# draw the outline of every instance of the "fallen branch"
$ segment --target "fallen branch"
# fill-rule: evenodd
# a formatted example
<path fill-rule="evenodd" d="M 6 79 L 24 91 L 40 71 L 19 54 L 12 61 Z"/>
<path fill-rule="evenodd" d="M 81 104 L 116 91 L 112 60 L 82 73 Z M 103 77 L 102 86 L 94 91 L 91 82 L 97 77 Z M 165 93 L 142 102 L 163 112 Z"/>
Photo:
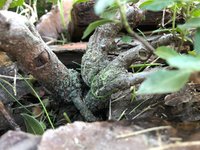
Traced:
<path fill-rule="evenodd" d="M 81 98 L 81 91 L 80 87 L 81 87 L 79 79 L 79 75 L 76 71 L 72 69 L 68 69 L 60 62 L 56 56 L 50 49 L 43 41 L 33 25 L 24 17 L 12 12 L 6 11 L 0 11 L 0 49 L 5 52 L 10 56 L 11 56 L 13 60 L 16 60 L 18 66 L 24 71 L 31 74 L 50 91 L 52 92 L 54 96 L 57 100 L 68 101 L 72 101 L 77 108 L 85 118 L 87 121 L 97 120 L 87 108 L 83 102 Z"/>

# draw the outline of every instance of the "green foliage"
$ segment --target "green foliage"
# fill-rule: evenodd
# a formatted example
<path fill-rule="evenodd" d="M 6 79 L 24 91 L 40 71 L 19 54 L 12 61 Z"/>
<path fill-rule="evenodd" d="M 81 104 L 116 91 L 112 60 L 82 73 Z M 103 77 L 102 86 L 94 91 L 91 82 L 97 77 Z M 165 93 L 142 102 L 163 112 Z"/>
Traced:
<path fill-rule="evenodd" d="M 130 43 L 131 42 L 133 38 L 129 36 L 125 35 L 123 36 L 122 36 L 121 40 L 126 43 Z"/>
<path fill-rule="evenodd" d="M 159 11 L 169 6 L 174 5 L 175 0 L 148 0 L 146 1 L 140 5 L 140 8 L 149 10 L 154 11 Z"/>
<path fill-rule="evenodd" d="M 102 14 L 101 15 L 102 18 L 112 19 L 109 17 L 105 17 L 105 15 L 104 16 L 103 18 L 102 13 L 103 14 L 106 14 L 107 16 L 115 14 L 119 8 L 119 5 L 117 3 L 118 0 L 97 0 L 97 1 L 94 8 L 96 14 L 98 15 Z M 139 1 L 140 0 L 119 0 L 120 3 L 123 4 L 130 2 L 135 3 Z"/>
<path fill-rule="evenodd" d="M 114 4 L 115 0 L 98 0 L 95 5 L 94 9 L 96 14 L 98 15 L 102 13 L 105 9 L 113 4 Z"/>
<path fill-rule="evenodd" d="M 24 77 L 24 80 L 30 88 L 35 96 L 36 96 L 40 103 L 43 109 L 44 113 L 45 113 L 48 120 L 52 128 L 53 130 L 54 128 L 54 126 L 51 120 L 48 112 L 43 102 L 38 94 L 34 89 L 30 83 L 29 84 L 29 80 L 28 82 Z"/>
<path fill-rule="evenodd" d="M 12 8 L 23 5 L 24 1 L 25 0 L 13 0 L 12 4 L 11 2 L 10 8 Z M 1 0 L 0 3 L 0 9 L 4 6 L 7 0 Z"/>
<path fill-rule="evenodd" d="M 67 122 L 68 123 L 72 123 L 72 122 L 66 112 L 64 112 L 63 115 Z"/>
<path fill-rule="evenodd" d="M 1 9 L 4 5 L 6 1 L 7 0 L 1 0 L 0 3 L 0 7 Z"/>
<path fill-rule="evenodd" d="M 158 47 L 154 53 L 158 56 L 163 59 L 166 59 L 180 55 L 177 53 L 177 52 L 170 48 L 165 46 L 160 46 L 162 47 Z"/>
<path fill-rule="evenodd" d="M 159 63 L 151 63 L 147 64 L 146 63 L 142 64 L 135 64 L 130 66 L 130 68 L 134 68 L 132 69 L 137 68 L 145 68 L 151 66 L 161 66 L 163 64 Z"/>
<path fill-rule="evenodd" d="M 118 4 L 117 6 L 116 3 L 118 1 L 114 0 L 97 0 L 97 1 L 94 8 L 96 14 L 99 15 L 106 11 L 106 9 L 110 7 L 112 10 L 112 6 L 114 8 L 119 8 Z M 131 2 L 135 3 L 139 1 L 140 0 L 120 0 L 120 2 L 125 3 Z"/>
<path fill-rule="evenodd" d="M 199 71 L 200 59 L 197 57 L 185 55 L 181 55 L 171 48 L 162 46 L 156 49 L 155 54 L 161 58 L 166 60 L 169 65 L 176 68 L 178 70 L 161 70 L 152 74 L 142 84 L 138 92 L 139 94 L 162 93 L 178 91 L 187 82 L 189 77 L 192 72 Z M 181 37 L 186 37 L 186 33 L 190 33 L 184 31 L 192 28 L 199 28 L 200 23 L 199 18 L 199 7 L 197 7 L 193 4 L 198 1 L 188 0 L 146 0 L 139 6 L 143 9 L 154 11 L 159 11 L 166 8 L 170 8 L 173 12 L 172 23 L 172 30 L 169 30 L 175 35 L 178 31 L 184 35 Z M 112 0 L 108 2 L 104 0 L 99 0 L 95 6 L 95 12 L 98 14 L 103 14 L 102 17 L 112 21 L 115 13 L 119 8 L 121 16 L 125 22 L 124 14 L 126 12 L 122 10 L 126 7 L 120 7 L 130 0 Z M 179 12 L 183 12 L 184 16 L 186 17 L 187 21 L 184 25 L 180 25 L 176 29 L 176 17 Z M 195 52 L 197 54 L 199 54 L 200 45 L 196 42 L 194 42 Z M 122 37 L 122 41 L 129 43 L 133 39 L 127 36 Z M 97 22 L 90 27 L 89 33 L 98 26 L 99 22 Z M 195 36 L 195 41 L 199 41 L 199 30 L 197 29 Z M 106 21 L 101 23 L 102 24 L 106 23 Z M 136 66 L 132 66 L 133 69 Z"/>
<path fill-rule="evenodd" d="M 44 123 L 39 122 L 39 121 L 32 116 L 24 113 L 22 114 L 21 114 L 24 120 L 26 126 L 27 132 L 38 135 L 42 135 L 43 134 L 45 129 L 44 127 Z"/>
<path fill-rule="evenodd" d="M 59 8 L 60 12 L 61 21 L 64 29 L 68 27 L 67 26 L 64 15 L 64 11 L 63 7 L 64 9 L 63 2 L 64 1 L 57 0 L 57 4 Z"/>
<path fill-rule="evenodd" d="M 93 32 L 95 28 L 106 23 L 111 22 L 112 22 L 112 20 L 104 19 L 100 20 L 94 22 L 90 24 L 84 32 L 82 39 L 86 38 L 87 36 Z"/>
<path fill-rule="evenodd" d="M 189 8 L 191 4 L 200 2 L 199 0 L 147 0 L 143 2 L 140 6 L 140 8 L 149 10 L 154 11 L 160 11 L 168 7 L 172 7 L 176 5 L 178 7 L 185 7 L 189 6 Z M 193 9 L 194 13 L 194 14 L 198 14 L 198 11 L 194 11 Z"/>
<path fill-rule="evenodd" d="M 116 15 L 116 14 L 119 9 L 119 3 L 117 3 L 118 0 L 97 0 L 94 7 L 95 13 L 98 15 L 100 15 L 101 20 L 96 21 L 90 24 L 84 32 L 84 34 L 82 38 L 83 39 L 85 38 L 94 31 L 95 28 L 101 25 L 111 22 L 119 23 L 120 21 L 115 19 Z M 130 2 L 135 3 L 139 1 L 140 0 L 119 0 L 120 2 L 120 4 L 124 4 Z M 75 0 L 75 2 L 82 2 L 82 0 Z"/>
<path fill-rule="evenodd" d="M 174 92 L 180 90 L 185 84 L 188 80 L 189 77 L 191 73 L 198 71 L 200 71 L 200 58 L 194 56 L 186 55 L 181 55 L 179 54 L 174 50 L 170 48 L 162 46 L 162 47 L 157 48 L 156 52 L 154 53 L 156 54 L 160 57 L 166 60 L 169 65 L 178 69 L 179 70 L 161 70 L 156 72 L 152 74 L 143 82 L 138 91 L 138 94 L 149 94 Z"/>
<path fill-rule="evenodd" d="M 48 0 L 46 1 L 53 4 L 57 4 L 58 0 Z"/>
<path fill-rule="evenodd" d="M 193 55 L 182 55 L 178 53 L 174 50 L 168 47 L 163 46 L 158 48 L 155 52 L 156 55 L 163 59 L 172 67 L 176 68 L 178 70 L 161 70 L 152 74 L 143 82 L 138 91 L 139 94 L 149 94 L 162 93 L 173 92 L 177 91 L 184 86 L 188 79 L 191 73 L 198 71 L 200 71 L 200 43 L 199 45 L 200 37 L 200 7 L 199 0 L 167 0 L 163 1 L 159 0 L 147 0 L 139 6 L 142 7 L 140 8 L 155 11 L 159 11 L 165 8 L 171 8 L 173 13 L 172 22 L 172 31 L 174 35 L 179 31 L 182 35 L 182 40 L 187 39 L 192 36 L 190 31 L 194 31 L 196 28 L 196 32 L 194 38 L 194 48 Z M 186 23 L 179 25 L 177 29 L 175 25 L 176 17 L 178 12 L 182 12 L 183 16 L 185 15 Z"/>
<path fill-rule="evenodd" d="M 77 3 L 76 4 L 78 3 L 87 2 L 90 0 L 73 0 L 73 4 Z"/>
<path fill-rule="evenodd" d="M 31 113 L 18 99 L 14 96 L 16 95 L 14 95 L 4 86 L 5 85 L 1 83 L 2 82 L 3 82 L 12 88 L 14 92 L 14 89 L 15 87 L 9 83 L 9 82 L 5 80 L 0 78 L 0 82 L 1 81 L 0 83 L 0 86 L 13 100 L 14 101 L 20 105 L 18 106 L 20 106 L 27 112 Z"/>
<path fill-rule="evenodd" d="M 200 5 L 197 5 L 196 8 L 194 8 L 191 12 L 191 16 L 194 17 L 199 17 L 200 15 Z"/>
<path fill-rule="evenodd" d="M 23 5 L 24 1 L 25 0 L 13 0 L 12 4 L 11 2 L 10 8 L 12 8 Z"/>
<path fill-rule="evenodd" d="M 200 55 L 200 29 L 198 26 L 196 33 L 195 32 L 194 42 L 195 40 L 194 44 L 194 48 L 196 52 L 196 54 Z"/>
<path fill-rule="evenodd" d="M 196 57 L 188 55 L 181 55 L 173 57 L 172 57 L 168 59 L 167 60 L 168 64 L 173 67 L 177 67 L 176 68 L 184 70 L 188 72 L 189 71 L 191 72 L 200 71 L 200 59 Z"/>
<path fill-rule="evenodd" d="M 192 18 L 188 20 L 185 24 L 177 26 L 181 29 L 184 30 L 193 28 L 197 28 L 200 27 L 200 17 L 195 17 L 197 18 Z"/>
<path fill-rule="evenodd" d="M 109 20 L 113 19 L 114 20 L 116 16 L 117 10 L 118 12 L 118 8 L 115 4 L 114 6 L 112 6 L 107 9 L 103 12 L 101 13 L 100 17 L 104 19 L 111 19 Z"/>
<path fill-rule="evenodd" d="M 173 71 L 167 70 L 160 70 L 156 72 L 151 74 L 141 85 L 139 88 L 139 91 L 138 89 L 137 94 L 156 94 L 174 92 L 180 90 L 185 84 L 187 82 L 191 72 L 186 71 L 182 70 L 171 70 Z"/>

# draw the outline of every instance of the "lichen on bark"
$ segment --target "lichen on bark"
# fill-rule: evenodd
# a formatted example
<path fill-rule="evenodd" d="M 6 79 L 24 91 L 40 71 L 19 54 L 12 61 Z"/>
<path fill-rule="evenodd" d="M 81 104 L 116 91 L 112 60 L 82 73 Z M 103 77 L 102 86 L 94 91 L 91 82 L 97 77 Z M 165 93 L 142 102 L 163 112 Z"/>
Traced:
<path fill-rule="evenodd" d="M 91 88 L 85 97 L 84 101 L 89 109 L 94 112 L 108 107 L 109 100 L 111 99 L 112 95 L 117 95 L 117 93 L 123 93 L 124 90 L 124 98 L 124 102 L 126 99 L 130 101 L 131 93 L 132 95 L 131 87 L 136 85 L 142 82 L 152 71 L 137 73 L 133 73 L 128 71 L 131 64 L 138 61 L 143 62 L 147 60 L 152 53 L 152 51 L 148 49 L 140 42 L 136 39 L 133 39 L 133 41 L 129 46 L 127 43 L 127 49 L 122 48 L 125 45 L 119 45 L 120 42 L 115 40 L 119 35 L 123 28 L 121 24 L 110 23 L 101 26 L 97 28 L 92 36 L 90 37 L 87 49 L 82 59 L 81 68 L 81 73 L 82 77 L 86 84 Z M 127 16 L 129 23 L 133 29 L 140 24 L 144 15 L 142 11 L 134 6 L 128 6 Z M 174 42 L 174 35 L 170 34 L 163 37 L 162 35 L 146 40 L 154 47 L 161 45 L 167 45 Z M 114 57 L 110 58 L 110 53 L 114 53 L 116 55 Z M 118 52 L 119 48 L 121 50 L 119 54 Z"/>
<path fill-rule="evenodd" d="M 93 111 L 106 107 L 107 101 L 112 94 L 124 88 L 128 88 L 132 85 L 128 79 L 133 74 L 128 73 L 127 70 L 130 64 L 138 60 L 145 59 L 139 54 L 144 52 L 147 59 L 147 52 L 143 46 L 139 45 L 129 50 L 122 53 L 118 56 L 112 60 L 109 59 L 108 53 L 114 51 L 118 48 L 117 44 L 115 41 L 115 39 L 119 33 L 124 27 L 120 24 L 110 23 L 101 26 L 97 28 L 95 32 L 91 37 L 85 54 L 82 59 L 81 70 L 82 77 L 86 84 L 91 88 L 85 98 L 86 105 Z M 137 8 L 133 6 L 129 6 L 127 13 L 128 18 L 129 22 L 133 28 L 137 26 L 141 21 L 143 13 Z"/>
<path fill-rule="evenodd" d="M 51 91 L 57 100 L 68 101 L 72 101 L 77 108 L 85 118 L 86 120 L 91 121 L 96 120 L 93 114 L 87 108 L 81 98 L 81 93 L 79 75 L 75 70 L 66 68 L 60 61 L 56 56 L 50 49 L 43 41 L 33 25 L 24 17 L 20 15 L 13 12 L 5 11 L 0 11 L 0 50 L 5 52 L 15 60 L 20 68 L 24 71 L 31 74 L 50 91 Z"/>

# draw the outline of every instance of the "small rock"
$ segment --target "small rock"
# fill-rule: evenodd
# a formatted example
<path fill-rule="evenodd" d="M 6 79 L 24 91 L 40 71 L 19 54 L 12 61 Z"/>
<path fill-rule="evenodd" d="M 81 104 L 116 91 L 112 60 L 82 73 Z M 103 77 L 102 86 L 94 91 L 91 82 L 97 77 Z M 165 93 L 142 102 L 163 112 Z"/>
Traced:
<path fill-rule="evenodd" d="M 39 143 L 41 139 L 41 137 L 32 135 L 30 134 L 19 131 L 8 131 L 7 133 L 3 135 L 0 139 L 0 150 L 37 150 L 37 146 Z"/>

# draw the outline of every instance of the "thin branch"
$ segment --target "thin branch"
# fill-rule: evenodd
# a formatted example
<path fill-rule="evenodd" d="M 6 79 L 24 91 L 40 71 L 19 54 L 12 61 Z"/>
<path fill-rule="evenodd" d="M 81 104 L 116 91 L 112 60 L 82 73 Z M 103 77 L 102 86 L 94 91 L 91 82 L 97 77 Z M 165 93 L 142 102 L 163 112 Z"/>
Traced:
<path fill-rule="evenodd" d="M 199 146 L 198 147 L 200 146 L 200 141 L 190 141 L 192 142 L 188 141 L 190 142 L 183 142 L 171 144 L 160 146 L 162 147 L 151 148 L 148 150 L 164 150 L 175 149 L 184 148 L 188 149 L 186 148 L 187 146 L 189 150 L 191 147 L 197 146 L 195 147 Z"/>
<path fill-rule="evenodd" d="M 136 136 L 142 134 L 143 134 L 154 131 L 163 130 L 170 129 L 173 127 L 169 126 L 161 126 L 157 127 L 154 127 L 142 130 L 138 131 L 132 132 L 129 133 L 116 136 L 117 139 L 128 138 L 129 137 Z"/>
<path fill-rule="evenodd" d="M 0 112 L 7 121 L 12 128 L 19 131 L 20 129 L 19 125 L 15 122 L 15 121 L 10 115 L 6 109 L 2 101 L 0 99 Z"/>
<path fill-rule="evenodd" d="M 115 1 L 118 3 L 119 9 L 121 16 L 122 21 L 124 26 L 128 33 L 142 43 L 146 48 L 150 50 L 151 53 L 154 51 L 156 50 L 150 45 L 148 41 L 147 41 L 141 37 L 136 33 L 132 30 L 128 22 L 126 17 L 125 6 L 124 4 L 120 4 L 122 3 L 118 0 Z"/>

